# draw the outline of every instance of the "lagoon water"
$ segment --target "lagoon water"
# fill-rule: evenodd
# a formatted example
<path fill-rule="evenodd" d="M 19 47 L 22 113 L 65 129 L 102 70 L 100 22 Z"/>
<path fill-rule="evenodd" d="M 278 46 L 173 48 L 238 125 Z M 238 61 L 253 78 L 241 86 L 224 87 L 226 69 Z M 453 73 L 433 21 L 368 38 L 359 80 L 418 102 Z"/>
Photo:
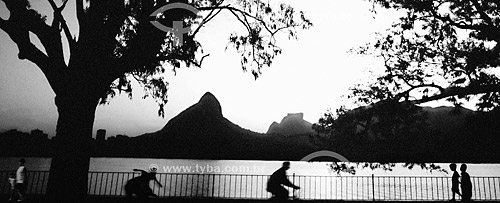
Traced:
<path fill-rule="evenodd" d="M 132 169 L 139 169 L 148 170 L 150 166 L 156 167 L 159 173 L 178 173 L 211 174 L 215 173 L 220 174 L 240 174 L 269 175 L 281 166 L 282 161 L 239 160 L 204 160 L 182 159 L 160 159 L 138 158 L 91 158 L 89 171 L 100 172 L 132 172 Z M 402 167 L 402 164 L 396 164 L 392 171 L 385 171 L 381 169 L 357 169 L 356 176 L 370 176 L 373 174 L 379 176 L 427 176 L 448 177 L 452 175 L 437 171 L 431 172 L 421 169 L 417 166 L 412 169 Z M 338 175 L 329 169 L 330 162 L 308 162 L 292 161 L 291 168 L 288 172 L 289 174 L 306 175 L 327 175 Z M 468 164 L 468 172 L 473 176 L 500 177 L 500 164 L 477 164 Z M 26 157 L 26 167 L 32 171 L 48 171 L 50 168 L 50 158 Z M 13 170 L 17 169 L 17 157 L 9 157 L 5 158 L 0 158 L 0 171 Z M 448 167 L 449 163 L 435 163 L 448 171 Z M 351 174 L 340 174 L 346 176 Z"/>
<path fill-rule="evenodd" d="M 127 180 L 139 175 L 139 173 L 133 173 L 133 169 L 149 170 L 150 167 L 158 170 L 158 180 L 165 186 L 161 188 L 151 184 L 156 194 L 163 196 L 200 196 L 226 198 L 268 198 L 269 194 L 265 190 L 265 186 L 268 176 L 281 166 L 282 161 L 234 160 L 151 159 L 143 158 L 91 158 L 89 172 L 120 172 L 118 173 L 92 173 L 89 177 L 89 194 L 96 195 L 124 195 L 123 187 Z M 452 174 L 438 171 L 430 172 L 417 166 L 410 170 L 398 163 L 391 172 L 380 169 L 357 169 L 356 175 L 344 173 L 337 174 L 331 171 L 329 166 L 330 162 L 306 162 L 292 161 L 288 175 L 293 176 L 293 181 L 302 188 L 296 195 L 304 199 L 343 199 L 347 200 L 364 199 L 372 199 L 435 200 L 446 200 L 450 198 L 450 191 L 449 178 Z M 468 171 L 476 185 L 473 198 L 478 199 L 500 199 L 500 164 L 468 164 Z M 48 171 L 50 167 L 50 158 L 35 158 L 27 157 L 26 164 L 29 171 Z M 14 171 L 17 167 L 17 157 L 0 158 L 0 171 Z M 448 163 L 437 163 L 444 169 L 448 170 Z M 110 182 L 113 184 L 107 185 L 102 182 Z"/>

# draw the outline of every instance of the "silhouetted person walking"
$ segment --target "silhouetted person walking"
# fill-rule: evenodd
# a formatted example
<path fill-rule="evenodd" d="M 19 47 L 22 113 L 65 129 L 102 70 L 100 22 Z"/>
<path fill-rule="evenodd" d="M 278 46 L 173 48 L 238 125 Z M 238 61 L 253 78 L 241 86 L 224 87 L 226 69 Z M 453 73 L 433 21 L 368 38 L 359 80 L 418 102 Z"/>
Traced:
<path fill-rule="evenodd" d="M 283 187 L 282 185 L 289 186 L 287 187 L 291 187 L 294 189 L 299 189 L 301 188 L 293 184 L 288 180 L 286 172 L 290 167 L 290 162 L 286 161 L 288 162 L 283 162 L 282 167 L 273 173 L 268 181 L 267 186 L 267 191 L 273 194 L 274 196 L 273 198 L 277 200 L 288 200 L 289 194 L 288 190 Z"/>
<path fill-rule="evenodd" d="M 18 198 L 18 202 L 23 201 L 24 201 L 26 194 L 26 186 L 27 180 L 26 182 L 27 176 L 27 170 L 25 166 L 25 159 L 23 158 L 22 157 L 19 161 L 19 166 L 16 172 L 16 183 L 15 188 L 17 192 Z"/>
<path fill-rule="evenodd" d="M 469 174 L 466 172 L 467 168 L 467 166 L 466 164 L 462 164 L 460 168 L 461 172 L 461 183 L 462 197 L 462 201 L 469 201 L 471 200 L 472 192 L 472 185 Z"/>
<path fill-rule="evenodd" d="M 456 200 L 455 198 L 455 194 L 458 194 L 460 197 L 461 195 L 459 188 L 459 180 L 460 176 L 458 172 L 456 171 L 457 165 L 455 163 L 451 163 L 449 166 L 452 171 L 453 171 L 452 180 L 452 189 L 451 187 L 452 193 L 452 199 L 450 200 L 454 201 Z"/>
<path fill-rule="evenodd" d="M 137 169 L 133 169 L 133 171 L 137 171 L 141 172 L 141 175 L 132 179 L 128 181 L 125 187 L 126 194 L 129 199 L 132 198 L 133 194 L 137 195 L 137 196 L 141 202 L 146 202 L 148 197 L 150 196 L 157 197 L 157 195 L 153 193 L 152 189 L 149 187 L 149 183 L 152 179 L 153 180 L 162 188 L 162 184 L 156 179 L 156 172 L 147 172 L 143 170 Z"/>
<path fill-rule="evenodd" d="M 12 171 L 9 175 L 8 181 L 10 186 L 10 190 L 9 195 L 10 196 L 8 201 L 10 202 L 15 200 L 15 198 L 17 194 L 16 187 L 15 188 L 16 182 L 16 174 L 13 172 Z"/>

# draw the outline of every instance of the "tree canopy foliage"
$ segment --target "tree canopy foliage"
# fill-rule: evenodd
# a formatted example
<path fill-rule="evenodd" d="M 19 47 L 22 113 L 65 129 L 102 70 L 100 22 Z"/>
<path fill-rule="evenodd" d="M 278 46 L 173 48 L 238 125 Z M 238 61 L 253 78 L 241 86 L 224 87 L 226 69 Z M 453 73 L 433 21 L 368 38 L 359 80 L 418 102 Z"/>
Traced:
<path fill-rule="evenodd" d="M 350 154 L 361 159 L 373 161 L 431 161 L 436 159 L 440 146 L 453 140 L 453 148 L 459 150 L 464 147 L 472 150 L 471 146 L 466 146 L 466 137 L 479 133 L 467 130 L 460 139 L 428 127 L 428 115 L 418 105 L 433 101 L 449 101 L 457 108 L 453 111 L 459 114 L 463 111 L 461 107 L 464 103 L 475 104 L 480 111 L 494 113 L 500 104 L 500 8 L 500 2 L 484 0 L 465 1 L 427 0 L 370 0 L 375 14 L 382 9 L 396 10 L 402 16 L 382 33 L 377 33 L 376 39 L 350 51 L 354 53 L 372 56 L 379 58 L 384 71 L 370 82 L 355 85 L 348 96 L 359 107 L 352 109 L 343 106 L 335 111 L 327 111 L 314 127 L 319 133 L 321 140 L 336 150 L 343 149 L 344 155 Z M 485 132 L 489 141 L 493 134 Z M 462 129 L 471 125 L 455 126 Z M 409 152 L 404 156 L 400 156 L 402 151 Z"/>
<path fill-rule="evenodd" d="M 167 100 L 168 83 L 162 75 L 169 68 L 175 71 L 182 66 L 201 66 L 203 60 L 208 54 L 204 53 L 200 43 L 196 39 L 196 34 L 209 22 L 223 11 L 229 12 L 233 16 L 246 28 L 246 33 L 231 33 L 228 42 L 241 54 L 241 63 L 243 70 L 250 70 L 256 79 L 260 74 L 263 67 L 270 66 L 274 57 L 282 52 L 275 39 L 276 34 L 283 33 L 293 38 L 297 37 L 296 28 L 307 29 L 313 24 L 300 12 L 285 3 L 276 5 L 255 0 L 228 1 L 222 0 L 195 0 L 191 1 L 137 0 L 113 1 L 109 0 L 91 1 L 76 0 L 76 13 L 79 33 L 72 33 L 67 23 L 75 23 L 66 20 L 62 13 L 68 1 L 64 0 L 59 5 L 53 0 L 48 0 L 53 9 L 54 17 L 51 23 L 46 22 L 46 17 L 30 7 L 29 0 L 3 0 L 10 13 L 9 19 L 0 19 L 0 28 L 9 34 L 19 48 L 19 58 L 31 61 L 38 65 L 44 73 L 56 95 L 68 88 L 74 89 L 66 85 L 80 77 L 90 88 L 99 90 L 101 105 L 120 92 L 128 93 L 131 98 L 132 88 L 130 79 L 134 77 L 144 89 L 145 93 L 144 97 L 152 97 L 158 102 L 161 111 Z M 166 33 L 150 24 L 153 19 L 168 27 L 172 27 L 172 21 L 182 21 L 184 26 L 192 28 L 191 32 L 184 34 L 182 44 L 172 32 Z M 171 2 L 187 3 L 201 12 L 194 14 L 184 9 L 175 9 L 160 13 L 155 17 L 149 17 L 157 9 Z M 45 51 L 38 49 L 29 38 L 28 32 L 35 34 L 40 40 Z M 68 40 L 70 53 L 64 53 L 61 40 Z M 64 62 L 65 54 L 69 55 L 69 63 Z M 64 34 L 65 39 L 60 36 Z"/>
<path fill-rule="evenodd" d="M 475 102 L 479 110 L 487 111 L 499 106 L 500 102 L 500 72 L 498 68 L 500 60 L 500 13 L 498 1 L 448 1 L 440 0 L 436 1 L 424 0 L 372 0 L 375 6 L 379 5 L 387 9 L 397 9 L 406 14 L 402 17 L 389 28 L 386 33 L 381 33 L 375 41 L 355 50 L 361 54 L 368 54 L 380 57 L 383 61 L 385 72 L 372 83 L 364 85 L 359 85 L 353 88 L 351 97 L 356 98 L 358 102 L 368 104 L 386 100 L 419 104 L 442 99 L 450 101 L 459 106 L 464 102 Z"/>

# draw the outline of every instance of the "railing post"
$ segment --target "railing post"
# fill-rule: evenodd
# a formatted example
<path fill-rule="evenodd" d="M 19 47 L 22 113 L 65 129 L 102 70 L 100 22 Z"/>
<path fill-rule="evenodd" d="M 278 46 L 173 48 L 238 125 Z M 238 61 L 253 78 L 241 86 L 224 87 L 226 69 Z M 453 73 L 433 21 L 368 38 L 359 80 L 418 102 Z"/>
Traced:
<path fill-rule="evenodd" d="M 375 189 L 374 178 L 374 174 L 372 174 L 372 200 L 375 201 Z"/>
<path fill-rule="evenodd" d="M 212 198 L 215 198 L 215 178 L 216 174 L 213 174 L 212 187 Z"/>
<path fill-rule="evenodd" d="M 292 184 L 295 185 L 295 173 L 293 173 L 292 178 Z M 295 198 L 295 188 L 293 188 L 292 193 L 292 198 Z"/>

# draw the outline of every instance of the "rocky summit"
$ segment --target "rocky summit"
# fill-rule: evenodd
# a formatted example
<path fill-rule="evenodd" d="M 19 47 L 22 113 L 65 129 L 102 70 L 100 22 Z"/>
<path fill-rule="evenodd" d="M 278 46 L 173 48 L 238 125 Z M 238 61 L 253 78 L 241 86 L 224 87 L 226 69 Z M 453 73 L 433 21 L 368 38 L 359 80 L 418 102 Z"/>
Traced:
<path fill-rule="evenodd" d="M 307 134 L 314 133 L 314 130 L 312 128 L 312 123 L 308 122 L 303 119 L 304 114 L 302 113 L 288 113 L 281 121 L 280 123 L 274 122 L 271 124 L 267 132 L 267 134 L 277 134 L 286 135 Z"/>
<path fill-rule="evenodd" d="M 150 146 L 145 153 L 151 153 L 161 157 L 208 159 L 246 159 L 300 160 L 298 159 L 316 150 L 308 142 L 304 142 L 302 138 L 288 137 L 278 135 L 274 136 L 258 133 L 242 128 L 225 118 L 222 113 L 222 109 L 220 104 L 216 97 L 207 91 L 201 98 L 199 102 L 186 109 L 173 118 L 160 130 L 153 133 L 145 134 L 141 136 Z"/>

